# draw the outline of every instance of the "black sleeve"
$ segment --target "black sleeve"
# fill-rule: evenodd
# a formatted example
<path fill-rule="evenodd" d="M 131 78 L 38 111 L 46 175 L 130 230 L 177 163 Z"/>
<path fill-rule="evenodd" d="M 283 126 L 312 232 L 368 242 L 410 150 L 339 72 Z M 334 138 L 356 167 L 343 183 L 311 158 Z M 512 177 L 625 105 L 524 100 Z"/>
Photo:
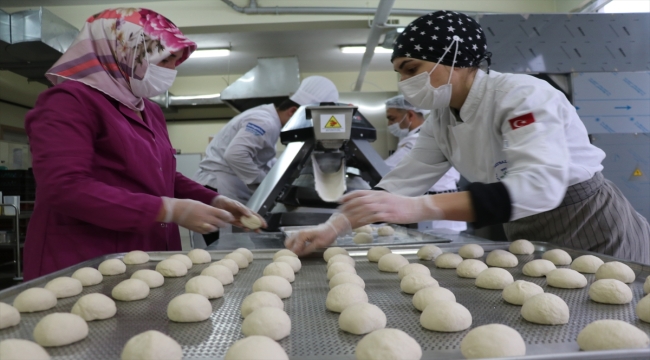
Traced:
<path fill-rule="evenodd" d="M 474 208 L 475 220 L 473 224 L 474 228 L 479 228 L 491 225 L 505 223 L 510 220 L 512 208 L 510 196 L 504 184 L 500 182 L 488 184 L 476 182 L 468 185 L 466 190 L 470 192 L 471 200 Z"/>

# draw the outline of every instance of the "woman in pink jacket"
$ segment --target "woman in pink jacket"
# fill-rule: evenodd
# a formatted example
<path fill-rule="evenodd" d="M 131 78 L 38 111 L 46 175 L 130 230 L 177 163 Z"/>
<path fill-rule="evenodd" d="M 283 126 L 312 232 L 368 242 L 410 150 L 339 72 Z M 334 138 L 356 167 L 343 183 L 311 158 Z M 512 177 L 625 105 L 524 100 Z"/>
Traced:
<path fill-rule="evenodd" d="M 208 190 L 177 172 L 174 152 L 168 136 L 165 119 L 159 107 L 147 99 L 168 90 L 176 76 L 176 67 L 186 60 L 196 48 L 196 44 L 184 36 L 173 23 L 161 15 L 147 9 L 119 8 L 104 11 L 89 18 L 74 43 L 45 75 L 55 86 L 40 94 L 35 107 L 26 117 L 26 127 L 33 157 L 33 168 L 37 184 L 36 205 L 28 228 L 24 257 L 24 278 L 28 280 L 106 254 L 136 250 L 150 251 L 181 250 L 178 225 L 200 233 L 209 233 L 229 223 L 241 227 L 240 216 L 256 215 L 240 203 Z"/>

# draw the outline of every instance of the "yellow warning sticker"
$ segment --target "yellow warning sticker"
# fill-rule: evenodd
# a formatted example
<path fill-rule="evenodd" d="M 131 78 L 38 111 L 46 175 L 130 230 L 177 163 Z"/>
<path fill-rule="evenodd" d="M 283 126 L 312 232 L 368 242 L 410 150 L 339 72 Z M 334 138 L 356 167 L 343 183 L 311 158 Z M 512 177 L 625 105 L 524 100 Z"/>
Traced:
<path fill-rule="evenodd" d="M 321 132 L 328 133 L 343 133 L 346 131 L 345 114 L 320 114 L 320 128 Z"/>
<path fill-rule="evenodd" d="M 643 174 L 640 169 L 641 168 L 636 168 L 635 171 L 634 171 L 632 176 L 638 177 L 643 176 Z"/>
<path fill-rule="evenodd" d="M 327 123 L 326 122 L 325 128 L 331 129 L 336 128 L 341 128 L 341 125 L 335 116 L 331 116 Z"/>

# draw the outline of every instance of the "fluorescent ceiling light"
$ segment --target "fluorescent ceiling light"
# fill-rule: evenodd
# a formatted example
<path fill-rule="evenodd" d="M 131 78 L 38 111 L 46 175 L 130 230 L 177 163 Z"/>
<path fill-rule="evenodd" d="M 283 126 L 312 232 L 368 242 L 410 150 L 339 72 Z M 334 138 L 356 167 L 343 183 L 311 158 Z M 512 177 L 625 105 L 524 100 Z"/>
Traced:
<path fill-rule="evenodd" d="M 631 13 L 646 12 L 650 12 L 650 1 L 646 0 L 614 0 L 604 6 L 602 12 L 607 13 Z"/>
<path fill-rule="evenodd" d="M 399 33 L 401 33 L 406 29 L 403 27 L 399 27 L 397 29 L 396 27 L 396 31 Z"/>
<path fill-rule="evenodd" d="M 367 47 L 363 46 L 341 46 L 340 49 L 342 53 L 351 54 L 361 54 L 365 53 Z M 381 47 L 376 47 L 374 53 L 392 53 L 392 49 L 388 49 Z"/>
<path fill-rule="evenodd" d="M 190 58 L 201 58 L 216 57 L 220 57 L 229 56 L 230 54 L 230 50 L 228 49 L 200 49 L 195 51 L 191 54 Z"/>

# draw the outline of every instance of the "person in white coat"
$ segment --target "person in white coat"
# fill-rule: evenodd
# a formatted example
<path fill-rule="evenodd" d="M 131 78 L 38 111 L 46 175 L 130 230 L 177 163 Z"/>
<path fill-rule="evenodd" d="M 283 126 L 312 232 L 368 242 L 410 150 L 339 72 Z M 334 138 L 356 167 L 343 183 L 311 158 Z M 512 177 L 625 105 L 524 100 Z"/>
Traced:
<path fill-rule="evenodd" d="M 420 109 L 412 105 L 405 100 L 403 95 L 399 95 L 389 99 L 385 102 L 386 110 L 386 115 L 388 122 L 388 129 L 391 134 L 399 139 L 396 151 L 384 160 L 391 170 L 394 168 L 408 155 L 415 145 L 425 119 L 423 118 L 431 112 L 428 110 Z M 452 167 L 426 192 L 431 195 L 457 192 L 458 188 L 457 184 L 460 179 L 460 173 Z M 426 228 L 435 232 L 450 233 L 458 233 L 467 229 L 467 222 L 446 220 L 438 220 L 434 221 L 427 221 L 428 225 Z"/>
<path fill-rule="evenodd" d="M 250 198 L 255 188 L 266 176 L 276 155 L 276 145 L 282 128 L 300 106 L 338 101 L 338 92 L 335 85 L 327 78 L 320 76 L 312 76 L 304 79 L 296 92 L 277 107 L 273 104 L 261 105 L 245 111 L 235 117 L 218 133 L 214 137 L 206 149 L 206 157 L 199 163 L 199 169 L 194 177 L 195 181 L 220 193 L 245 204 Z"/>
<path fill-rule="evenodd" d="M 437 11 L 419 18 L 407 26 L 395 43 L 391 62 L 401 78 L 398 85 L 407 100 L 416 107 L 434 110 L 423 126 L 415 147 L 408 156 L 377 185 L 382 191 L 358 191 L 343 196 L 341 211 L 315 230 L 299 232 L 288 239 L 286 245 L 301 254 L 329 244 L 341 233 L 365 224 L 377 222 L 411 223 L 427 219 L 443 219 L 473 222 L 476 227 L 502 223 L 509 240 L 523 239 L 548 242 L 561 246 L 591 251 L 648 264 L 650 260 L 650 225 L 631 205 L 618 188 L 601 174 L 605 152 L 590 144 L 587 132 L 575 109 L 563 94 L 544 81 L 525 74 L 507 74 L 489 70 L 490 59 L 483 31 L 474 18 L 455 12 Z M 471 183 L 465 191 L 451 194 L 421 195 L 453 165 Z M 487 62 L 487 72 L 478 68 L 482 60 Z"/>

